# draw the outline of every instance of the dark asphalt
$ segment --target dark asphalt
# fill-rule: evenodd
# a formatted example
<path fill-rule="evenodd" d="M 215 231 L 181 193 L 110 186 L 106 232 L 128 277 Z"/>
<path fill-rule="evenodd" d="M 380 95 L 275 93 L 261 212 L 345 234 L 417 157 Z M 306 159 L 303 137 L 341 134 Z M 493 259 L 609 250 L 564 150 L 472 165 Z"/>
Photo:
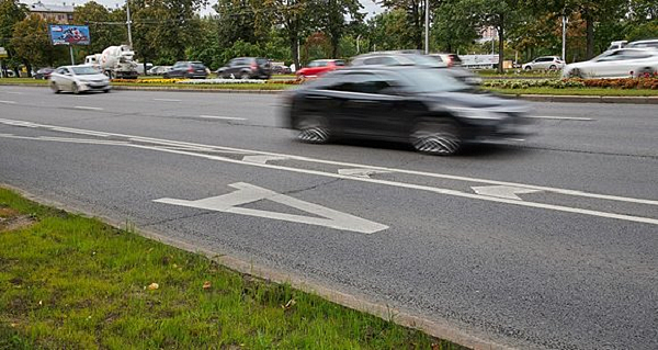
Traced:
<path fill-rule="evenodd" d="M 475 147 L 454 158 L 439 158 L 416 154 L 403 145 L 355 142 L 318 146 L 297 143 L 277 119 L 277 96 L 265 95 L 127 91 L 88 95 L 55 95 L 42 88 L 0 87 L 0 181 L 46 198 L 147 229 L 286 272 L 434 319 L 445 320 L 478 336 L 520 348 L 577 349 L 658 349 L 658 115 L 652 105 L 532 103 L 536 116 L 590 118 L 573 120 L 539 119 L 541 134 L 523 145 Z M 388 226 L 388 230 L 367 234 L 258 217 L 218 212 L 152 202 L 163 197 L 196 200 L 234 192 L 230 185 L 244 182 Z M 496 181 L 543 187 L 541 191 L 519 194 L 523 201 L 506 202 L 476 195 L 471 187 L 496 185 Z M 339 170 L 368 166 L 387 168 L 388 172 L 371 175 L 371 181 L 336 176 Z M 245 204 L 247 208 L 303 215 L 300 211 L 269 200 Z M 263 151 L 288 156 L 261 166 L 242 162 L 242 155 L 260 155 Z M 36 125 L 11 125 L 13 120 L 73 128 L 57 131 Z M 81 129 L 118 135 L 86 135 Z M 164 139 L 157 141 L 131 138 L 126 135 Z M 173 144 L 180 140 L 202 145 Z"/>

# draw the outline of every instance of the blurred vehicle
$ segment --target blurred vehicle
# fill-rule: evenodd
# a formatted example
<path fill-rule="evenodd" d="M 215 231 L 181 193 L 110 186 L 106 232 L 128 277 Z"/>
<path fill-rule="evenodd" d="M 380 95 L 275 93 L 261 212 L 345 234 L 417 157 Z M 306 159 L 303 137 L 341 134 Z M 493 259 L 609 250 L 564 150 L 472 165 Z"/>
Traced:
<path fill-rule="evenodd" d="M 544 70 L 555 70 L 564 68 L 565 64 L 560 57 L 554 56 L 544 56 L 533 59 L 533 61 L 526 63 L 522 65 L 522 69 L 527 70 L 535 70 L 539 69 Z"/>
<path fill-rule="evenodd" d="M 49 78 L 51 73 L 56 69 L 50 67 L 46 67 L 38 70 L 33 74 L 33 78 L 36 79 L 41 80 L 45 80 Z"/>
<path fill-rule="evenodd" d="M 461 66 L 471 69 L 494 69 L 498 67 L 499 61 L 499 54 L 485 54 L 483 55 L 460 55 L 459 57 L 461 61 Z"/>
<path fill-rule="evenodd" d="M 403 66 L 414 65 L 422 67 L 440 69 L 446 70 L 449 74 L 467 84 L 475 86 L 481 84 L 482 79 L 475 74 L 468 70 L 457 66 L 450 68 L 446 62 L 436 56 L 428 56 L 412 53 L 401 53 L 398 51 L 391 51 L 389 52 L 382 52 L 365 54 L 355 57 L 351 62 L 351 66 L 373 66 L 377 65 L 390 66 Z"/>
<path fill-rule="evenodd" d="M 108 77 L 99 71 L 95 67 L 87 65 L 79 65 L 77 66 L 63 66 L 56 69 L 50 76 L 50 86 L 53 92 L 58 93 L 61 91 L 70 91 L 76 94 L 88 91 L 98 91 L 109 92 L 111 89 L 110 81 Z"/>
<path fill-rule="evenodd" d="M 531 119 L 526 117 L 527 106 L 520 102 L 501 98 L 489 93 L 480 92 L 454 78 L 445 70 L 433 70 L 414 66 L 360 66 L 337 70 L 284 94 L 284 117 L 287 125 L 298 131 L 297 139 L 310 143 L 325 143 L 338 136 L 345 136 L 410 142 L 417 151 L 437 155 L 453 155 L 466 143 L 498 141 L 511 138 L 518 140 L 534 132 Z"/>
<path fill-rule="evenodd" d="M 162 75 L 168 71 L 171 70 L 172 66 L 154 66 L 154 67 L 148 70 L 148 74 L 151 75 Z"/>
<path fill-rule="evenodd" d="M 143 63 L 136 61 L 135 60 L 136 66 L 137 64 L 136 69 L 139 75 L 144 75 L 145 73 L 144 67 L 144 63 Z M 152 69 L 153 65 L 152 63 L 146 63 L 146 72 L 148 72 L 148 70 Z"/>
<path fill-rule="evenodd" d="M 449 68 L 454 67 L 458 67 L 462 65 L 462 61 L 459 56 L 455 54 L 445 53 L 434 53 L 436 54 L 432 54 L 428 55 L 430 56 L 437 60 L 437 61 L 445 63 Z"/>
<path fill-rule="evenodd" d="M 606 50 L 607 51 L 619 49 L 624 48 L 628 43 L 628 41 L 624 40 L 620 40 L 622 41 L 612 41 L 610 45 Z"/>
<path fill-rule="evenodd" d="M 183 78 L 190 79 L 199 78 L 203 79 L 207 78 L 208 74 L 206 66 L 202 62 L 198 61 L 179 61 L 169 70 L 163 73 L 163 77 L 167 79 L 170 78 Z"/>
<path fill-rule="evenodd" d="M 291 68 L 284 65 L 276 65 L 272 66 L 272 73 L 275 74 L 291 74 L 292 72 Z"/>
<path fill-rule="evenodd" d="M 561 75 L 565 78 L 569 77 L 588 78 L 616 78 L 639 77 L 647 75 L 653 76 L 658 70 L 658 49 L 624 48 L 604 52 L 604 53 L 588 61 L 569 64 L 563 70 Z"/>
<path fill-rule="evenodd" d="M 341 67 L 343 67 L 346 65 L 344 60 L 338 59 L 319 59 L 310 62 L 307 66 L 296 71 L 296 75 L 301 78 L 312 77 L 317 77 Z"/>
<path fill-rule="evenodd" d="M 647 39 L 649 40 L 644 40 L 636 41 L 632 42 L 625 46 L 625 47 L 630 48 L 658 48 L 658 39 Z"/>
<path fill-rule="evenodd" d="M 231 60 L 223 67 L 219 68 L 216 72 L 219 78 L 228 79 L 269 79 L 272 74 L 272 68 L 268 59 L 255 57 L 239 57 Z"/>

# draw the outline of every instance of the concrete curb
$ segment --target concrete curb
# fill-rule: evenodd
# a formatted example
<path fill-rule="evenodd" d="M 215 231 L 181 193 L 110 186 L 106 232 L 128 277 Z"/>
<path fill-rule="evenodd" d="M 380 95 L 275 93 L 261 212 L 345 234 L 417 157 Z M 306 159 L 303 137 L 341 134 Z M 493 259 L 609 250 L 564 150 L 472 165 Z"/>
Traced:
<path fill-rule="evenodd" d="M 528 101 L 539 102 L 579 103 L 605 103 L 628 104 L 658 104 L 658 96 L 591 96 L 569 95 L 545 95 L 523 94 L 499 94 L 505 97 L 509 97 Z M 127 86 L 113 86 L 113 90 L 124 91 L 161 91 L 184 92 L 228 93 L 257 94 L 279 94 L 287 90 L 253 90 L 231 89 L 210 89 L 188 88 L 171 87 Z M 47 88 L 47 85 L 18 83 L 12 84 L 0 83 L 0 86 L 16 86 L 39 87 Z"/>
<path fill-rule="evenodd" d="M 306 278 L 241 259 L 173 238 L 164 235 L 156 231 L 134 227 L 130 227 L 136 233 L 142 236 L 189 252 L 202 255 L 228 268 L 237 272 L 280 284 L 287 283 L 292 287 L 301 291 L 319 296 L 329 301 L 358 311 L 370 314 L 402 326 L 420 330 L 429 335 L 440 339 L 447 340 L 474 350 L 510 350 L 536 348 L 537 344 L 531 344 L 511 338 L 506 341 L 502 339 L 492 339 L 492 335 L 471 329 L 460 328 L 443 319 L 432 319 L 404 310 L 399 309 L 365 296 L 346 293 Z M 14 191 L 32 201 L 86 217 L 99 219 L 112 226 L 121 229 L 127 229 L 128 222 L 114 219 L 107 216 L 91 213 L 83 208 L 65 204 L 38 196 L 26 191 L 0 182 L 0 186 Z"/>

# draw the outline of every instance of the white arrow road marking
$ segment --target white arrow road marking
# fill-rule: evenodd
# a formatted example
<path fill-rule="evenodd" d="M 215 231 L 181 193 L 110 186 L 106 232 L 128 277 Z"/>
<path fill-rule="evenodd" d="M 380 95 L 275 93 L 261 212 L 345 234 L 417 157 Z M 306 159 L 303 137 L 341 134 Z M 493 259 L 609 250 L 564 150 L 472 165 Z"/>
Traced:
<path fill-rule="evenodd" d="M 208 119 L 220 120 L 237 121 L 246 121 L 247 119 L 248 118 L 236 117 L 220 116 L 204 115 L 200 115 L 199 118 Z"/>
<path fill-rule="evenodd" d="M 280 194 L 270 190 L 249 184 L 240 182 L 228 185 L 239 190 L 228 194 L 193 201 L 165 198 L 154 200 L 154 202 L 176 205 L 221 212 L 252 216 L 299 223 L 321 226 L 367 234 L 375 233 L 387 229 L 387 226 L 308 202 L 302 201 L 286 195 Z M 239 207 L 238 206 L 262 200 L 269 200 L 320 216 L 322 218 L 289 214 Z"/>
<path fill-rule="evenodd" d="M 261 155 L 257 155 L 255 156 L 244 156 L 242 160 L 246 162 L 262 164 L 267 164 L 268 161 L 273 160 L 284 160 L 289 159 L 285 157 Z"/>
<path fill-rule="evenodd" d="M 367 178 L 369 179 L 371 175 L 386 173 L 390 173 L 389 171 L 385 171 L 373 169 L 367 169 L 363 168 L 365 169 L 340 169 L 339 168 L 338 173 L 342 175 L 355 177 L 362 178 Z"/>
<path fill-rule="evenodd" d="M 523 200 L 516 194 L 523 194 L 540 192 L 539 190 L 535 190 L 526 188 L 507 186 L 477 186 L 475 187 L 470 187 L 477 193 L 483 195 L 516 200 Z"/>

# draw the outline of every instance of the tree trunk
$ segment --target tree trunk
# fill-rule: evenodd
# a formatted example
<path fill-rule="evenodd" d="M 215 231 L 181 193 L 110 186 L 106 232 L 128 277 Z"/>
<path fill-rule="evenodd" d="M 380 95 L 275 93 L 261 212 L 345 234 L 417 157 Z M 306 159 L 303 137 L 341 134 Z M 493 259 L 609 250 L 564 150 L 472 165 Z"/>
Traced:
<path fill-rule="evenodd" d="M 585 19 L 586 19 L 586 44 L 587 48 L 586 59 L 590 59 L 594 57 L 594 22 L 591 16 L 588 14 Z"/>
<path fill-rule="evenodd" d="M 293 64 L 295 65 L 295 69 L 297 70 L 301 69 L 298 53 L 298 41 L 296 37 L 291 36 L 289 37 L 290 43 L 291 55 L 293 59 Z"/>
<path fill-rule="evenodd" d="M 500 13 L 499 18 L 498 38 L 499 40 L 499 50 L 498 71 L 499 73 L 503 73 L 504 51 L 504 15 Z"/>

